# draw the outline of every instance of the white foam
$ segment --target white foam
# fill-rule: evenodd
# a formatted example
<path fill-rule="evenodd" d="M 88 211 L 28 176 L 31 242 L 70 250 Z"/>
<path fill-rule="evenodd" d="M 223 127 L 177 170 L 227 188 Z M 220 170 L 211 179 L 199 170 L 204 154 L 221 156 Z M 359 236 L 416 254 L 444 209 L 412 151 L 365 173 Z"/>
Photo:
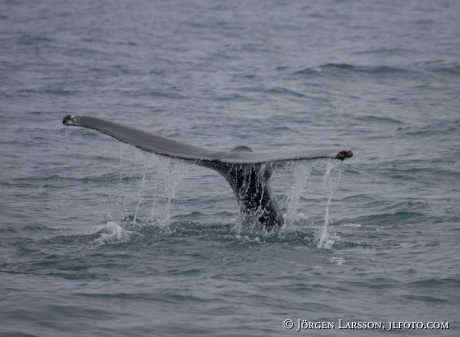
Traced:
<path fill-rule="evenodd" d="M 100 233 L 100 237 L 93 241 L 93 243 L 101 245 L 102 244 L 120 243 L 129 241 L 130 237 L 133 235 L 142 235 L 136 232 L 126 230 L 119 225 L 116 221 L 108 221 L 107 224 L 97 227 L 97 232 Z"/>

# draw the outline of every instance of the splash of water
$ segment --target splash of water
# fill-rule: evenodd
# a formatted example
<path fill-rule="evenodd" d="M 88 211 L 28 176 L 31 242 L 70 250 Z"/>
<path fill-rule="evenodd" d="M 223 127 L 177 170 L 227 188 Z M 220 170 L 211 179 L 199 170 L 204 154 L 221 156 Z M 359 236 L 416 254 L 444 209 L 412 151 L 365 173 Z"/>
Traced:
<path fill-rule="evenodd" d="M 171 202 L 175 195 L 177 188 L 185 177 L 188 171 L 189 165 L 186 161 L 182 160 L 172 159 L 164 157 L 159 159 L 160 167 L 159 173 L 161 178 L 165 183 L 164 188 L 164 196 L 165 200 L 163 208 L 164 208 L 164 215 L 160 222 L 160 226 L 164 229 L 170 225 L 171 219 Z"/>
<path fill-rule="evenodd" d="M 120 166 L 123 166 L 118 174 L 116 205 L 112 203 L 109 207 L 116 207 L 114 220 L 126 229 L 132 229 L 137 230 L 148 224 L 158 226 L 163 230 L 170 231 L 171 213 L 174 198 L 179 187 L 189 171 L 192 164 L 182 160 L 146 154 L 138 150 L 136 150 L 134 165 L 131 158 L 123 159 L 123 152 L 120 156 Z M 286 198 L 286 207 L 285 224 L 278 233 L 282 236 L 289 234 L 295 234 L 296 230 L 294 223 L 302 214 L 297 213 L 301 196 L 312 174 L 313 168 L 325 161 L 303 161 L 291 163 L 293 175 Z M 330 229 L 331 218 L 330 211 L 333 196 L 339 185 L 341 173 L 339 161 L 329 160 L 326 164 L 326 168 L 322 179 L 323 183 L 322 190 L 327 192 L 326 204 L 324 210 L 324 223 L 316 237 L 317 247 L 329 249 L 338 238 Z M 232 229 L 237 233 L 246 232 L 272 235 L 272 233 L 259 223 L 259 219 L 263 214 L 263 208 L 259 207 L 251 212 L 240 212 Z M 265 165 L 255 167 L 265 173 Z M 332 173 L 336 167 L 339 167 L 338 176 Z M 254 204 L 263 204 L 262 200 L 254 200 Z M 250 184 L 251 175 L 248 176 L 246 183 Z M 309 218 L 304 216 L 305 221 Z"/>
<path fill-rule="evenodd" d="M 122 227 L 115 221 L 109 221 L 106 225 L 98 226 L 97 231 L 101 235 L 97 239 L 92 242 L 97 245 L 116 243 L 127 242 L 132 235 L 142 235 L 142 234 L 131 231 L 126 230 Z"/>
<path fill-rule="evenodd" d="M 137 194 L 138 204 L 137 202 L 136 208 L 134 214 L 133 225 L 136 225 L 136 221 L 138 216 L 139 209 L 143 201 L 143 191 L 145 187 L 146 183 L 146 177 L 147 173 L 149 170 L 149 162 L 147 156 L 143 152 L 145 160 L 141 183 Z"/>
<path fill-rule="evenodd" d="M 328 192 L 328 196 L 325 208 L 325 212 L 324 223 L 323 227 L 319 236 L 318 244 L 318 248 L 323 248 L 330 249 L 334 243 L 338 238 L 337 236 L 329 231 L 329 225 L 331 221 L 329 212 L 333 195 L 337 189 L 340 182 L 341 176 L 341 162 L 337 163 L 336 161 L 328 160 L 325 173 L 323 179 L 323 188 Z M 331 178 L 331 171 L 338 166 L 338 174 L 336 179 Z"/>
<path fill-rule="evenodd" d="M 117 221 L 122 221 L 125 227 L 136 227 L 151 223 L 165 227 L 169 226 L 171 219 L 171 205 L 178 187 L 186 175 L 188 171 L 189 164 L 184 161 L 175 159 L 147 154 L 139 150 L 128 148 L 128 154 L 126 157 L 124 151 L 124 144 L 120 150 L 119 167 L 115 180 L 117 184 L 116 190 L 109 193 L 109 200 L 107 212 L 107 217 L 112 220 Z"/>
<path fill-rule="evenodd" d="M 287 212 L 285 218 L 285 224 L 283 228 L 284 231 L 290 231 L 294 230 L 294 222 L 297 218 L 297 211 L 299 204 L 300 197 L 307 183 L 309 177 L 312 171 L 313 165 L 313 161 L 307 162 L 298 162 L 294 163 L 294 177 L 292 182 L 290 188 L 289 192 L 287 196 Z"/>

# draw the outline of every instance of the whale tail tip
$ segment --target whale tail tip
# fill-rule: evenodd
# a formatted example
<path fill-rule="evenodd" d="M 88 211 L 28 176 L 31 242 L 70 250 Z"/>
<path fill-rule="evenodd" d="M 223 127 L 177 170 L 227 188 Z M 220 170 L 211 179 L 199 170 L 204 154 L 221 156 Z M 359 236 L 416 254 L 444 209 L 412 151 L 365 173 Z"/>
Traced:
<path fill-rule="evenodd" d="M 340 151 L 335 157 L 337 159 L 343 160 L 347 158 L 351 158 L 353 155 L 352 151 L 348 150 L 342 150 L 344 151 Z"/>
<path fill-rule="evenodd" d="M 77 121 L 77 117 L 73 115 L 66 115 L 63 120 L 63 124 L 67 126 L 72 125 L 76 125 Z"/>

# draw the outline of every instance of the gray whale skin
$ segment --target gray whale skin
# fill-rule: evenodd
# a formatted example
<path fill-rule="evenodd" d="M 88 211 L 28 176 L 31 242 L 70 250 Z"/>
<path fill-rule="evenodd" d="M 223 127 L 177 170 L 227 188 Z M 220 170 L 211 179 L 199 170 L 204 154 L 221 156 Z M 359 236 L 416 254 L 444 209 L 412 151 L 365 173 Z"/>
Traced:
<path fill-rule="evenodd" d="M 285 151 L 253 152 L 251 148 L 244 146 L 239 146 L 229 151 L 205 149 L 168 138 L 106 120 L 94 117 L 67 115 L 63 120 L 63 124 L 67 126 L 77 126 L 96 130 L 145 151 L 164 156 L 192 161 L 198 165 L 213 169 L 218 172 L 228 181 L 234 192 L 240 208 L 240 216 L 248 221 L 254 221 L 268 229 L 284 226 L 284 219 L 269 183 L 273 168 L 287 162 L 297 160 L 310 160 L 322 158 L 329 158 L 341 160 L 352 157 L 353 153 L 349 150 L 337 149 L 301 149 Z"/>

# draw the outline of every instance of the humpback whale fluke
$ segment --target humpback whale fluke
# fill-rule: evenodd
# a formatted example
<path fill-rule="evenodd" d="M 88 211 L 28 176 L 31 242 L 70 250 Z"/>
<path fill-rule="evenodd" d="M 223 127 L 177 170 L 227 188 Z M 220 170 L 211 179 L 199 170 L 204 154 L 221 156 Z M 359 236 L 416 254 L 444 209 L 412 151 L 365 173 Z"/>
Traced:
<path fill-rule="evenodd" d="M 69 126 L 78 126 L 96 130 L 145 151 L 174 158 L 190 160 L 199 165 L 216 170 L 227 180 L 235 193 L 240 209 L 241 216 L 264 225 L 269 228 L 273 226 L 282 226 L 284 221 L 276 199 L 270 187 L 269 181 L 275 164 L 296 160 L 309 160 L 323 158 L 329 158 L 341 160 L 352 157 L 353 153 L 349 150 L 337 149 L 302 149 L 287 151 L 254 152 L 247 146 L 238 146 L 229 151 L 217 150 L 211 150 L 195 146 L 110 121 L 94 117 L 67 115 L 63 120 L 63 124 Z"/>

